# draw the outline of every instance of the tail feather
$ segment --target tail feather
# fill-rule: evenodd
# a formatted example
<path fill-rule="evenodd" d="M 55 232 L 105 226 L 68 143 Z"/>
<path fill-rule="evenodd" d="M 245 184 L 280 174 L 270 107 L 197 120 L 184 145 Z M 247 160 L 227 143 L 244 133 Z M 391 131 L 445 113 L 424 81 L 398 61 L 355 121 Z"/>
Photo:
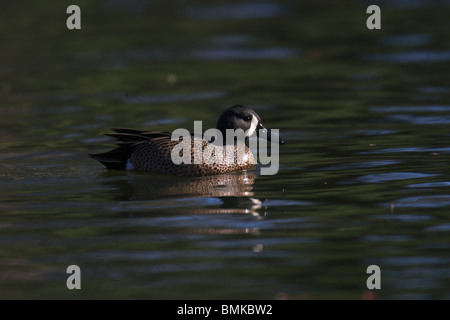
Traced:
<path fill-rule="evenodd" d="M 114 170 L 125 170 L 128 159 L 131 157 L 134 148 L 129 146 L 125 146 L 121 145 L 121 146 L 112 150 L 103 153 L 93 154 L 89 154 L 89 156 L 103 164 L 107 169 Z"/>
<path fill-rule="evenodd" d="M 117 128 L 113 127 L 112 130 L 116 133 L 102 133 L 102 135 L 106 135 L 112 137 L 116 139 L 116 143 L 118 147 L 109 151 L 103 153 L 93 154 L 89 154 L 90 157 L 98 161 L 104 165 L 107 169 L 114 170 L 126 170 L 127 162 L 132 155 L 137 144 L 149 139 L 149 138 L 144 135 L 144 131 L 135 130 L 133 129 Z"/>
<path fill-rule="evenodd" d="M 164 139 L 170 139 L 171 134 L 167 132 L 157 132 L 143 131 L 131 129 L 113 127 L 112 130 L 116 133 L 101 133 L 104 135 L 112 137 L 116 139 L 117 148 L 111 150 L 103 153 L 95 154 L 89 154 L 89 156 L 103 164 L 107 169 L 116 170 L 126 170 L 128 160 L 132 155 L 136 147 L 142 143 L 147 143 L 153 140 Z"/>

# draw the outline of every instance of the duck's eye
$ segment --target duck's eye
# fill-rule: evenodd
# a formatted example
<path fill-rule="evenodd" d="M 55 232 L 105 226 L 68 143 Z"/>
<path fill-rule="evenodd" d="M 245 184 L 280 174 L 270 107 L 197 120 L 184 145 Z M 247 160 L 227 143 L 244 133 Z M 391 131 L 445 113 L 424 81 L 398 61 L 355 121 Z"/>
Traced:
<path fill-rule="evenodd" d="M 246 121 L 250 121 L 252 118 L 252 116 L 248 115 L 250 116 L 244 116 L 244 120 Z"/>

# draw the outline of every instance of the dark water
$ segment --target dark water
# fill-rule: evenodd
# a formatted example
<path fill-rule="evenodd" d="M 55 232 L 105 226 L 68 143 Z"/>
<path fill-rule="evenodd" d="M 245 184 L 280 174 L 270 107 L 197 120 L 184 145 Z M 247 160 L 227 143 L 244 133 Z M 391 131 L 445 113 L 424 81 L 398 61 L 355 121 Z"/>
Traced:
<path fill-rule="evenodd" d="M 296 1 L 172 1 L 105 0 L 101 1 L 76 1 L 82 12 L 82 30 L 66 29 L 66 8 L 71 3 L 60 0 L 51 7 L 32 0 L 3 3 L 0 17 L 0 299 L 100 298 L 179 299 L 450 299 L 450 26 L 448 1 L 378 1 L 382 14 L 382 30 L 366 29 L 368 1 Z M 274 176 L 259 175 L 259 170 L 218 176 L 185 179 L 133 172 L 109 172 L 85 154 L 105 151 L 113 145 L 109 138 L 98 135 L 113 126 L 169 131 L 180 127 L 192 129 L 194 120 L 203 120 L 205 128 L 214 127 L 219 114 L 228 106 L 237 103 L 250 105 L 260 114 L 266 126 L 279 129 L 287 143 L 280 149 L 280 171 Z M 67 290 L 67 266 L 78 265 L 82 272 L 81 290 Z M 370 290 L 366 287 L 367 267 L 374 264 L 381 268 L 381 290 Z"/>

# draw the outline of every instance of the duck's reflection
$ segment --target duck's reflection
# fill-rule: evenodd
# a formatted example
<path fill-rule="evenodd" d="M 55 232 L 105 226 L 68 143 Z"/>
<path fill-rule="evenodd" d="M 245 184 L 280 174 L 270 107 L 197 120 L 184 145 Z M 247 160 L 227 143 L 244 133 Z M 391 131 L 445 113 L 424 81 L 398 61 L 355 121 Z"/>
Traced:
<path fill-rule="evenodd" d="M 117 191 L 117 200 L 126 201 L 132 201 L 155 200 L 160 201 L 171 200 L 176 201 L 190 199 L 194 201 L 199 200 L 199 205 L 190 205 L 183 207 L 176 206 L 176 211 L 170 210 L 170 215 L 181 215 L 185 216 L 200 215 L 250 215 L 257 219 L 261 219 L 265 216 L 262 210 L 262 201 L 255 197 L 253 189 L 257 174 L 253 171 L 244 171 L 235 173 L 189 178 L 160 175 L 149 173 L 128 173 L 117 176 L 108 174 L 105 180 L 112 184 Z M 232 220 L 228 227 L 206 226 L 195 228 L 187 225 L 182 232 L 209 234 L 229 235 L 244 234 L 259 235 L 260 229 L 253 226 L 249 227 L 242 227 L 242 222 L 236 221 L 236 226 Z M 166 205 L 170 208 L 173 204 L 172 201 Z"/>
<path fill-rule="evenodd" d="M 105 173 L 103 181 L 107 182 L 110 195 L 112 186 L 115 191 L 115 199 L 122 202 L 122 208 L 121 212 L 132 218 L 148 218 L 147 225 L 151 225 L 153 220 L 158 221 L 156 226 L 161 226 L 161 220 L 167 219 L 167 224 L 164 224 L 164 232 L 183 234 L 208 236 L 212 235 L 223 236 L 232 238 L 249 235 L 253 236 L 249 242 L 250 250 L 254 252 L 261 252 L 265 249 L 263 243 L 255 243 L 255 236 L 260 236 L 261 232 L 259 225 L 264 222 L 266 212 L 265 207 L 260 199 L 256 198 L 254 192 L 254 184 L 259 174 L 253 171 L 242 171 L 233 173 L 190 178 L 184 178 L 146 173 L 127 172 Z M 131 214 L 125 213 L 129 210 L 123 208 L 134 208 L 133 202 L 136 202 L 137 211 L 133 210 Z M 204 216 L 204 219 L 197 219 L 198 216 Z M 220 238 L 215 240 L 221 242 Z M 175 217 L 184 217 L 179 219 Z M 145 210 L 141 209 L 145 206 Z"/>
<path fill-rule="evenodd" d="M 133 188 L 133 194 L 130 195 L 130 200 L 139 200 L 161 198 L 201 197 L 205 198 L 214 197 L 248 197 L 253 196 L 253 185 L 257 175 L 252 171 L 244 171 L 242 172 L 208 176 L 185 178 L 187 177 L 179 177 L 160 175 L 150 173 L 134 174 L 129 174 L 127 182 L 131 184 Z"/>
<path fill-rule="evenodd" d="M 221 205 L 217 208 L 204 207 L 188 208 L 183 208 L 183 214 L 250 214 L 256 217 L 260 217 L 261 215 L 258 210 L 262 208 L 262 202 L 254 196 L 253 186 L 257 175 L 254 171 L 243 171 L 239 172 L 217 175 L 188 178 L 162 175 L 147 173 L 129 173 L 113 179 L 108 179 L 119 192 L 117 199 L 122 201 L 126 200 L 130 201 L 176 199 L 199 198 L 205 198 L 205 204 L 208 198 L 215 198 L 220 199 Z"/>

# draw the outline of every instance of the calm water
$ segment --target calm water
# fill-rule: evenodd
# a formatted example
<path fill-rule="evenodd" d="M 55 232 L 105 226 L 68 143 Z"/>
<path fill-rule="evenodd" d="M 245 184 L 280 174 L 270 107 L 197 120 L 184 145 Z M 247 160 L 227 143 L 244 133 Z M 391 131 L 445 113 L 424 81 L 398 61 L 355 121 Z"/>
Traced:
<path fill-rule="evenodd" d="M 366 25 L 368 2 L 300 1 L 184 1 L 180 2 L 107 0 L 99 1 L 76 1 L 82 12 L 82 30 L 69 31 L 66 27 L 68 1 L 48 7 L 32 0 L 2 4 L 0 22 L 0 299 L 104 298 L 173 299 L 450 299 L 450 26 L 448 1 L 378 1 L 382 11 L 382 30 L 367 30 Z M 280 170 L 276 176 L 261 176 L 258 170 L 225 175 L 185 179 L 143 173 L 109 172 L 86 154 L 105 151 L 113 145 L 111 140 L 98 134 L 116 126 L 169 131 L 180 127 L 192 129 L 194 120 L 203 120 L 205 129 L 214 126 L 221 111 L 235 103 L 251 105 L 260 114 L 267 127 L 279 129 L 287 143 L 280 148 Z M 66 289 L 66 267 L 78 264 L 82 273 L 81 291 Z M 378 265 L 381 270 L 381 289 L 370 291 L 366 286 L 368 265 Z"/>

